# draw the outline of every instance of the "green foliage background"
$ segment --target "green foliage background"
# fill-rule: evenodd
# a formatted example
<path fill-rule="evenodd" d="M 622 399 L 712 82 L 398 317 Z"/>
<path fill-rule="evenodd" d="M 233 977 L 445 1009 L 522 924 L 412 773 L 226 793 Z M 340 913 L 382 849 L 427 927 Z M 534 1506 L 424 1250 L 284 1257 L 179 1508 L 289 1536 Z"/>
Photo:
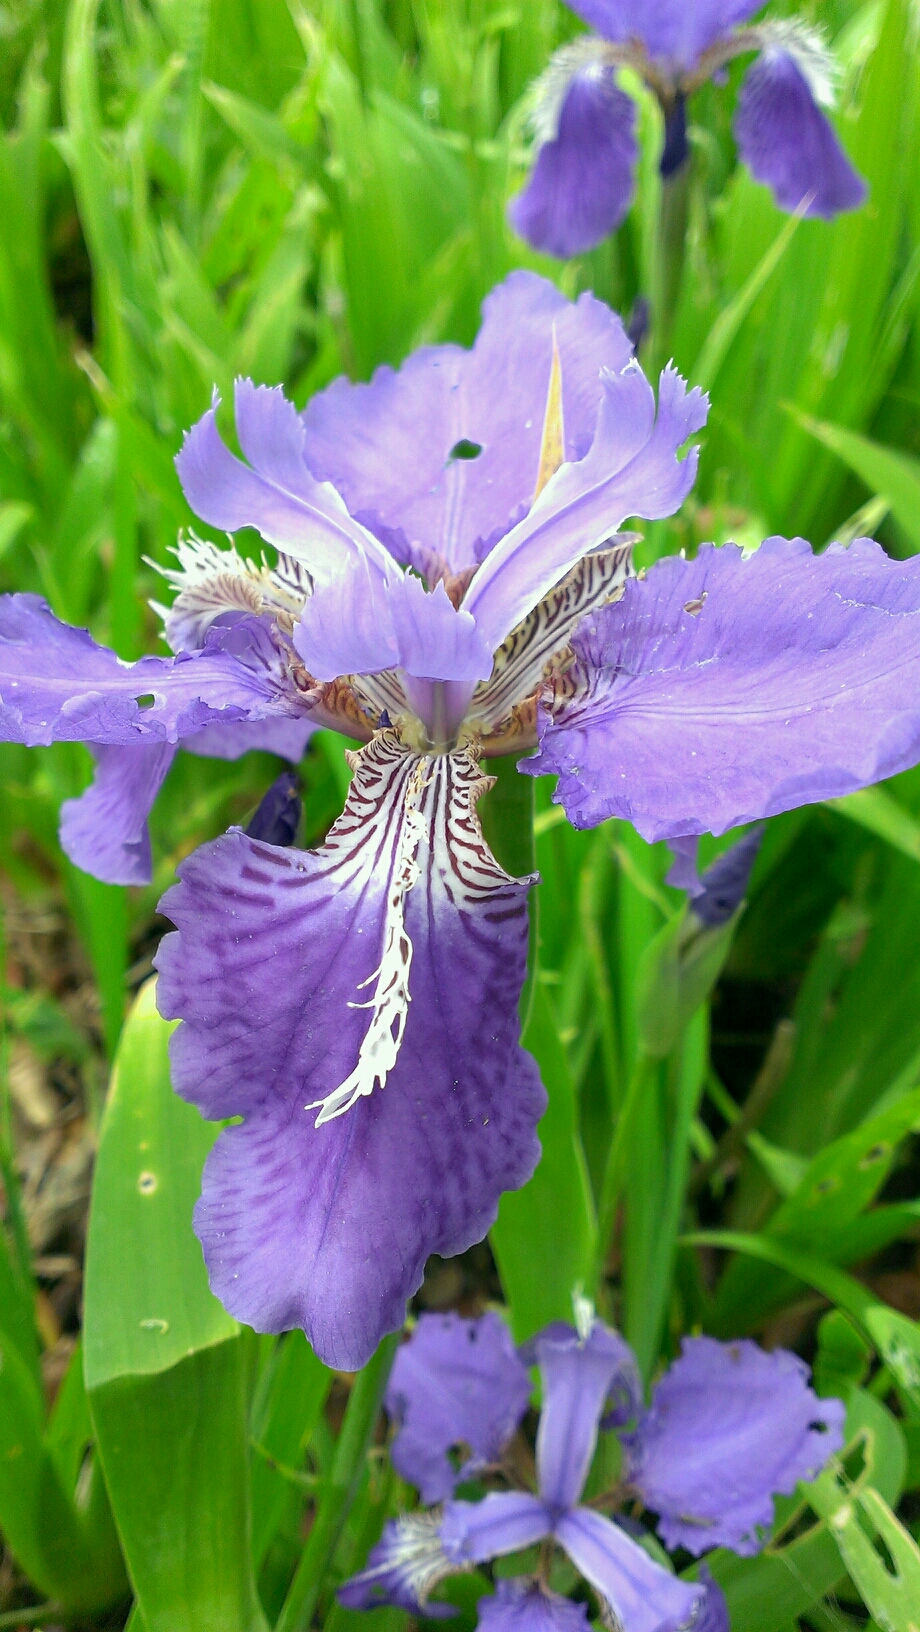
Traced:
<path fill-rule="evenodd" d="M 589 287 L 624 313 L 653 282 L 661 115 L 638 85 L 644 151 L 636 203 L 614 240 L 566 265 L 536 256 L 507 231 L 504 205 L 524 176 L 529 85 L 579 23 L 554 0 L 6 0 L 0 25 L 0 590 L 32 590 L 128 658 L 157 647 L 157 621 L 147 604 L 179 530 L 193 523 L 171 464 L 183 432 L 239 373 L 284 386 L 299 406 L 342 370 L 359 379 L 426 342 L 474 339 L 482 296 L 513 266 L 534 266 L 571 294 Z M 920 1158 L 920 772 L 882 789 L 772 820 L 714 998 L 698 992 L 663 1056 L 645 1047 L 644 1014 L 681 899 L 662 884 L 668 857 L 619 824 L 575 835 L 538 786 L 539 951 L 526 1036 L 550 1089 L 542 1165 L 530 1187 L 504 1202 L 492 1246 L 516 1334 L 568 1313 L 573 1286 L 593 1292 L 635 1346 L 648 1376 L 690 1329 L 792 1342 L 815 1364 L 818 1388 L 847 1397 L 851 1446 L 844 1467 L 779 1505 L 774 1543 L 756 1560 L 714 1555 L 738 1632 L 915 1627 L 920 1599 Z M 19 1206 L 8 1104 L 0 1129 L 8 1224 L 0 1265 L 0 1525 L 18 1565 L 60 1622 L 121 1626 L 133 1593 L 132 1632 L 371 1627 L 335 1605 L 333 1585 L 362 1562 L 387 1513 L 408 1496 L 371 1442 L 390 1349 L 384 1349 L 346 1396 L 297 1335 L 277 1343 L 239 1329 L 210 1298 L 187 1219 L 212 1131 L 169 1093 L 164 1032 L 145 987 L 125 1033 L 102 1127 L 89 1242 L 84 1342 L 49 1417 L 42 1393 L 29 1245 Z M 678 517 L 646 529 L 642 559 L 707 541 L 801 533 L 818 546 L 872 532 L 898 557 L 920 548 L 920 19 L 907 0 L 789 0 L 769 13 L 800 11 L 827 28 L 842 64 L 839 129 L 872 190 L 866 209 L 832 223 L 787 221 L 735 160 L 730 117 L 737 83 L 701 91 L 691 107 L 693 164 L 685 278 L 671 343 L 680 371 L 713 394 L 698 486 Z M 109 1056 L 124 1028 L 127 972 L 150 944 L 156 901 L 183 855 L 252 809 L 278 768 L 268 755 L 229 764 L 179 754 L 154 816 L 155 882 L 145 891 L 108 888 L 74 871 L 56 845 L 57 806 L 90 778 L 86 751 L 64 744 L 50 751 L 0 747 L 0 868 L 26 900 L 64 893 L 95 972 Z M 318 842 L 342 804 L 348 775 L 340 746 L 320 734 L 304 762 L 306 843 Z M 529 834 L 531 784 L 503 775 L 483 814 L 502 844 L 497 803 Z M 142 1125 L 157 1198 L 136 1186 Z M 22 993 L 7 992 L 6 1034 L 23 1030 Z M 462 1632 L 484 1582 L 462 1582 Z M 405 1617 L 377 1610 L 370 1620 L 392 1632 Z"/>

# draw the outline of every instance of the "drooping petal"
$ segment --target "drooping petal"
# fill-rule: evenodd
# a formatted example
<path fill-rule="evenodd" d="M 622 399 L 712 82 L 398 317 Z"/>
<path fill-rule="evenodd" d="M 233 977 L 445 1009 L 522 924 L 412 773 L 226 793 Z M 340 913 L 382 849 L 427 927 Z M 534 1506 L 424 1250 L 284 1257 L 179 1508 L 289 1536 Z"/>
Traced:
<path fill-rule="evenodd" d="M 793 54 L 769 48 L 751 65 L 741 86 L 735 120 L 735 135 L 741 157 L 756 179 L 769 187 L 779 208 L 796 212 L 808 196 L 804 215 L 826 219 L 861 206 L 867 197 L 867 185 L 849 160 L 830 121 L 815 100 L 807 80 Z"/>
<path fill-rule="evenodd" d="M 578 1508 L 556 1523 L 555 1536 L 576 1566 L 613 1611 L 613 1619 L 630 1632 L 677 1632 L 693 1623 L 693 1613 L 703 1598 L 703 1588 L 671 1575 L 615 1523 L 588 1508 Z"/>
<path fill-rule="evenodd" d="M 468 612 L 455 610 L 441 582 L 430 594 L 416 576 L 394 574 L 390 581 L 375 580 L 361 563 L 353 563 L 334 586 L 319 590 L 308 599 L 292 639 L 310 673 L 324 682 L 346 674 L 371 674 L 398 667 L 408 674 L 436 680 L 474 682 L 488 678 L 492 668 L 492 653 Z"/>
<path fill-rule="evenodd" d="M 735 25 L 748 19 L 762 6 L 762 0 L 572 0 L 572 9 L 607 39 L 618 43 L 636 39 L 643 43 L 650 56 L 661 61 L 664 67 L 690 69 L 710 46 L 728 34 Z"/>
<path fill-rule="evenodd" d="M 546 1102 L 535 1063 L 519 1046 L 517 1004 L 526 966 L 528 884 L 504 875 L 485 846 L 474 811 L 483 780 L 467 752 L 422 760 L 384 732 L 360 755 L 345 812 L 318 851 L 279 850 L 255 843 L 235 829 L 190 857 L 161 907 L 178 927 L 158 953 L 161 1012 L 185 1019 L 172 1044 L 173 1084 L 208 1117 L 246 1119 L 222 1133 L 209 1159 L 195 1220 L 216 1294 L 239 1316 L 263 1331 L 303 1326 L 318 1354 L 333 1366 L 357 1370 L 384 1333 L 399 1326 L 430 1252 L 451 1256 L 481 1238 L 494 1220 L 499 1194 L 526 1181 L 540 1153 L 534 1130 Z"/>
<path fill-rule="evenodd" d="M 372 573 L 386 577 L 394 564 L 379 542 L 350 515 L 342 498 L 329 482 L 316 480 L 304 457 L 305 428 L 296 410 L 279 389 L 253 385 L 249 380 L 237 380 L 235 391 L 236 423 L 241 445 L 249 463 L 245 464 L 229 452 L 216 427 L 216 405 L 188 432 L 175 464 L 191 509 L 209 524 L 230 532 L 253 526 L 270 543 L 304 563 L 317 584 L 334 583 L 344 563 L 363 560 Z"/>
<path fill-rule="evenodd" d="M 440 1514 L 407 1513 L 387 1522 L 380 1541 L 370 1552 L 365 1569 L 348 1580 L 338 1591 L 338 1600 L 346 1608 L 363 1610 L 387 1606 L 404 1609 L 411 1614 L 444 1620 L 458 1613 L 451 1605 L 428 1603 L 428 1594 L 444 1577 L 457 1571 L 458 1566 L 447 1558 L 440 1541 Z"/>
<path fill-rule="evenodd" d="M 575 1603 L 548 1590 L 538 1581 L 528 1576 L 498 1580 L 495 1593 L 481 1598 L 477 1604 L 479 1632 L 589 1632 L 588 1607 L 583 1603 Z"/>
<path fill-rule="evenodd" d="M 692 1624 L 694 1612 L 703 1599 L 703 1589 L 698 1585 L 682 1581 L 658 1564 L 618 1526 L 599 1513 L 585 1508 L 577 1508 L 559 1521 L 555 1528 L 555 1536 L 578 1569 L 612 1610 L 615 1621 L 629 1632 L 679 1632 Z"/>
<path fill-rule="evenodd" d="M 705 1589 L 705 1596 L 693 1624 L 693 1632 L 731 1632 L 729 1612 L 724 1594 L 707 1567 L 704 1565 L 699 1568 L 698 1579 Z"/>
<path fill-rule="evenodd" d="M 635 136 L 635 107 L 631 98 L 617 88 L 614 67 L 602 62 L 580 67 L 570 77 L 552 135 L 539 146 L 532 172 L 524 190 L 509 204 L 509 218 L 514 229 L 534 247 L 562 259 L 588 251 L 612 233 L 622 221 L 632 201 L 638 148 Z"/>
<path fill-rule="evenodd" d="M 409 1341 L 398 1350 L 386 1394 L 387 1412 L 400 1426 L 391 1448 L 393 1464 L 402 1477 L 418 1488 L 426 1506 L 451 1496 L 457 1484 L 486 1465 L 497 1460 L 525 1412 L 530 1394 L 530 1379 L 516 1353 L 506 1324 L 495 1312 L 489 1312 L 476 1320 L 465 1320 L 455 1314 L 422 1314 Z M 456 1467 L 447 1452 L 455 1447 L 464 1447 L 465 1459 Z"/>
<path fill-rule="evenodd" d="M 521 765 L 530 774 L 559 773 L 558 797 L 575 827 L 589 827 L 610 816 L 626 817 L 650 841 L 703 832 L 718 833 L 806 803 L 840 795 L 894 774 L 920 760 L 920 560 L 893 561 L 869 539 L 815 557 L 805 540 L 770 539 L 747 560 L 735 546 L 704 546 L 692 563 L 671 557 L 654 565 L 645 581 L 629 580 L 620 602 L 586 618 L 573 642 L 580 664 L 580 693 L 540 716 L 541 754 Z"/>
<path fill-rule="evenodd" d="M 543 1381 L 543 1403 L 537 1439 L 537 1465 L 541 1497 L 555 1514 L 561 1512 L 579 1499 L 595 1449 L 599 1422 L 612 1392 L 628 1398 L 633 1416 L 643 1398 L 635 1357 L 623 1338 L 597 1320 L 584 1339 L 571 1327 L 564 1334 L 554 1327 L 534 1340 L 533 1348 Z"/>
<path fill-rule="evenodd" d="M 694 447 L 682 461 L 676 455 L 689 436 L 703 427 L 708 411 L 708 398 L 699 389 L 690 390 L 671 366 L 661 373 L 657 419 L 653 392 L 637 361 L 633 357 L 619 372 L 605 371 L 602 377 L 603 398 L 592 448 L 580 462 L 564 464 L 543 489 L 527 517 L 498 544 L 472 582 L 462 605 L 474 615 L 481 632 L 494 648 L 577 562 L 612 536 L 628 515 L 657 519 L 676 512 L 694 483 L 699 453 Z"/>
<path fill-rule="evenodd" d="M 343 377 L 312 399 L 304 413 L 306 461 L 318 479 L 332 482 L 354 516 L 392 545 L 400 560 L 413 559 L 405 545 L 421 545 L 440 554 L 455 572 L 476 563 L 490 544 L 507 531 L 529 507 L 535 491 L 555 335 L 561 364 L 566 457 L 580 460 L 592 442 L 601 398 L 600 369 L 622 369 L 632 352 L 619 318 L 589 293 L 571 303 L 547 280 L 520 269 L 491 291 L 484 303 L 482 327 L 471 352 L 454 345 L 420 349 L 398 369 L 380 367 L 369 384 L 354 384 Z"/>
<path fill-rule="evenodd" d="M 844 1405 L 837 1399 L 819 1399 L 808 1385 L 809 1369 L 797 1356 L 781 1349 L 768 1354 L 748 1339 L 726 1345 L 704 1337 L 684 1339 L 681 1356 L 657 1385 L 651 1405 L 628 1440 L 629 1476 L 648 1506 L 659 1515 L 659 1528 L 668 1547 L 682 1546 L 696 1555 L 715 1546 L 726 1546 L 747 1557 L 763 1545 L 759 1530 L 772 1524 L 774 1494 L 791 1494 L 799 1480 L 813 1479 L 843 1443 Z"/>
<path fill-rule="evenodd" d="M 481 1502 L 452 1501 L 445 1505 L 440 1531 L 442 1544 L 447 1555 L 459 1565 L 481 1562 L 521 1550 L 541 1540 L 552 1531 L 552 1519 L 545 1505 L 529 1492 L 489 1493 Z"/>
<path fill-rule="evenodd" d="M 260 751 L 274 754 L 295 764 L 303 757 L 307 744 L 317 727 L 310 719 L 291 717 L 210 725 L 182 741 L 183 750 L 199 756 L 232 761 L 251 751 Z"/>
<path fill-rule="evenodd" d="M 61 807 L 60 845 L 73 864 L 106 883 L 128 885 L 149 884 L 151 877 L 151 851 L 147 818 L 177 749 L 170 743 L 154 743 L 138 746 L 92 745 L 96 764 L 93 782 L 80 797 L 64 801 Z"/>
<path fill-rule="evenodd" d="M 176 743 L 213 722 L 258 719 L 287 712 L 277 687 L 254 647 L 258 633 L 246 628 L 198 653 L 175 658 L 145 657 L 130 665 L 94 641 L 86 631 L 59 622 L 43 599 L 30 593 L 0 596 L 0 739 L 36 746 L 58 741 L 86 741 L 96 744 Z"/>

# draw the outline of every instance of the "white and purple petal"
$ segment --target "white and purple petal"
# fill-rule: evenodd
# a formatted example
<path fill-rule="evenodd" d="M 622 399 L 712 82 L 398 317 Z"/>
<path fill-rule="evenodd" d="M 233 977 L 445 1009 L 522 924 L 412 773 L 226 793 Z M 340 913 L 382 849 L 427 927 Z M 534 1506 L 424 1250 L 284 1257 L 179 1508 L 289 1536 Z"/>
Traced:
<path fill-rule="evenodd" d="M 529 1375 L 518 1357 L 505 1322 L 491 1310 L 478 1319 L 468 1320 L 454 1314 L 421 1314 L 409 1341 L 398 1350 L 388 1385 L 385 1407 L 399 1428 L 391 1448 L 392 1462 L 401 1476 L 417 1487 L 426 1506 L 451 1496 L 457 1484 L 498 1459 L 523 1417 L 530 1395 Z M 463 1462 L 456 1466 L 447 1452 L 461 1446 L 467 1453 Z"/>
<path fill-rule="evenodd" d="M 562 259 L 587 252 L 616 230 L 631 205 L 638 151 L 635 135 L 635 105 L 617 86 L 614 67 L 601 61 L 575 66 L 565 89 L 552 132 L 538 146 L 532 171 L 524 190 L 509 202 L 509 219 L 516 232 L 537 249 Z"/>
<path fill-rule="evenodd" d="M 867 197 L 867 185 L 850 162 L 830 121 L 817 102 L 803 69 L 791 51 L 769 48 L 749 67 L 739 94 L 734 129 L 740 155 L 756 180 L 770 187 L 779 208 L 793 213 L 801 207 L 806 216 L 828 219 L 861 206 Z"/>
<path fill-rule="evenodd" d="M 441 558 L 456 572 L 474 566 L 529 508 L 535 491 L 555 338 L 561 365 L 566 458 L 580 460 L 592 444 L 601 396 L 600 369 L 621 370 L 633 351 L 619 318 L 589 293 L 570 303 L 550 281 L 519 269 L 491 291 L 483 304 L 483 324 L 471 351 L 452 345 L 419 349 L 397 370 L 380 367 L 369 384 L 354 384 L 343 377 L 312 399 L 303 415 L 306 460 L 317 479 L 333 483 L 354 516 L 391 546 L 399 559 L 415 563 L 419 546 Z"/>
<path fill-rule="evenodd" d="M 588 1606 L 583 1603 L 575 1603 L 550 1591 L 533 1577 L 513 1577 L 497 1581 L 495 1593 L 479 1600 L 477 1606 L 479 1632 L 589 1632 Z"/>
<path fill-rule="evenodd" d="M 215 1291 L 231 1311 L 263 1331 L 303 1326 L 318 1354 L 333 1366 L 357 1370 L 385 1332 L 399 1326 L 431 1252 L 451 1256 L 484 1236 L 495 1216 L 500 1193 L 526 1182 L 540 1153 L 535 1128 L 546 1100 L 534 1061 L 520 1047 L 517 1005 L 526 963 L 528 881 L 504 875 L 485 846 L 474 810 L 483 779 L 466 752 L 426 760 L 401 749 L 393 733 L 383 733 L 360 756 L 345 811 L 321 849 L 310 853 L 257 844 L 235 829 L 187 859 L 161 907 L 179 929 L 161 944 L 159 1000 L 163 1013 L 185 1020 L 172 1040 L 173 1081 L 210 1118 L 244 1117 L 221 1135 L 209 1159 L 195 1219 Z"/>
<path fill-rule="evenodd" d="M 434 1619 L 452 1618 L 457 1612 L 451 1605 L 428 1602 L 428 1595 L 444 1577 L 457 1571 L 458 1566 L 446 1557 L 440 1541 L 440 1514 L 407 1513 L 387 1522 L 380 1540 L 370 1552 L 365 1569 L 349 1579 L 338 1591 L 338 1601 L 344 1608 L 365 1610 L 383 1607 L 400 1608 L 415 1616 L 421 1615 Z"/>
<path fill-rule="evenodd" d="M 794 1354 L 779 1349 L 769 1354 L 748 1339 L 726 1344 L 702 1336 L 684 1340 L 680 1357 L 655 1387 L 651 1406 L 627 1441 L 629 1478 L 650 1508 L 659 1515 L 659 1528 L 668 1547 L 682 1546 L 694 1554 L 723 1545 L 746 1557 L 758 1551 L 772 1519 L 774 1494 L 790 1495 L 799 1481 L 813 1479 L 842 1445 L 845 1408 L 839 1399 L 819 1399 L 808 1385 L 809 1367 Z"/>
<path fill-rule="evenodd" d="M 210 525 L 232 532 L 245 527 L 255 528 L 267 541 L 304 564 L 318 585 L 333 582 L 348 561 L 365 561 L 368 571 L 385 578 L 393 569 L 392 559 L 377 540 L 350 515 L 340 495 L 329 482 L 316 480 L 305 459 L 305 428 L 294 406 L 286 400 L 280 387 L 255 386 L 250 380 L 237 380 L 235 390 L 236 426 L 247 464 L 237 459 L 224 444 L 216 426 L 216 406 L 211 408 L 187 434 L 175 464 L 191 509 Z"/>
<path fill-rule="evenodd" d="M 541 1370 L 543 1399 L 536 1449 L 540 1495 L 552 1512 L 559 1513 L 572 1506 L 580 1496 L 596 1446 L 599 1422 L 612 1396 L 627 1400 L 627 1416 L 634 1415 L 641 1404 L 642 1392 L 635 1358 L 627 1342 L 601 1322 L 595 1321 L 584 1338 L 572 1328 L 554 1326 L 536 1337 L 529 1346 Z"/>
<path fill-rule="evenodd" d="M 553 1533 L 574 1564 L 612 1611 L 611 1619 L 628 1632 L 681 1632 L 692 1625 L 694 1615 L 705 1594 L 702 1586 L 683 1581 L 658 1564 L 622 1528 L 595 1510 L 578 1508 L 561 1518 Z"/>
<path fill-rule="evenodd" d="M 553 1532 L 553 1519 L 545 1504 L 527 1491 L 492 1492 L 479 1502 L 452 1501 L 445 1504 L 440 1530 L 441 1541 L 446 1554 L 459 1566 L 481 1562 L 525 1549 Z"/>
<path fill-rule="evenodd" d="M 589 827 L 613 815 L 630 820 L 649 842 L 705 832 L 719 833 L 807 803 L 845 794 L 906 769 L 920 761 L 920 558 L 894 562 L 871 540 L 858 540 L 846 550 L 833 547 L 817 558 L 804 540 L 770 539 L 747 559 L 738 548 L 704 546 L 692 563 L 673 557 L 657 562 L 644 581 L 628 580 L 622 600 L 588 617 L 573 640 L 580 667 L 575 696 L 540 713 L 541 753 L 521 765 L 529 774 L 558 773 L 558 797 L 575 827 Z"/>
<path fill-rule="evenodd" d="M 603 394 L 593 444 L 580 462 L 563 464 L 545 486 L 528 515 L 492 551 L 464 597 L 463 607 L 474 614 L 479 630 L 494 649 L 580 559 L 609 539 L 628 516 L 659 519 L 676 511 L 695 482 L 699 451 L 693 447 L 682 461 L 677 455 L 689 437 L 706 423 L 709 399 L 698 389 L 690 390 L 671 366 L 661 373 L 657 417 L 653 392 L 638 362 L 632 357 L 621 370 L 602 373 Z"/>

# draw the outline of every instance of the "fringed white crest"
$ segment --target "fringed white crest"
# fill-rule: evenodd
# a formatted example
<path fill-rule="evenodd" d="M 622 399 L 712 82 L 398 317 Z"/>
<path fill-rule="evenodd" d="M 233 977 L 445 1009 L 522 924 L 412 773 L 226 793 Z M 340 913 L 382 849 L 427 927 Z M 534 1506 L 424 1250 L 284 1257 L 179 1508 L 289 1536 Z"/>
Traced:
<path fill-rule="evenodd" d="M 385 1533 L 383 1544 L 384 1556 L 379 1563 L 363 1571 L 357 1579 L 364 1584 L 396 1575 L 402 1587 L 423 1607 L 431 1591 L 447 1576 L 471 1569 L 472 1565 L 448 1559 L 441 1543 L 440 1532 L 443 1516 L 439 1508 L 428 1512 L 403 1513 L 394 1520 Z"/>
<path fill-rule="evenodd" d="M 612 58 L 617 54 L 615 48 L 595 35 L 583 34 L 559 49 L 532 88 L 533 104 L 528 122 L 537 148 L 556 139 L 563 106 L 574 78 L 579 75 L 599 80 L 609 71 Z"/>
<path fill-rule="evenodd" d="M 839 79 L 839 66 L 821 31 L 798 18 L 771 19 L 744 32 L 744 36 L 754 37 L 762 49 L 783 52 L 791 57 L 807 83 L 814 99 L 821 106 L 833 108 L 836 102 Z"/>
<path fill-rule="evenodd" d="M 373 997 L 366 1003 L 350 1002 L 348 1007 L 370 1009 L 372 1017 L 353 1071 L 331 1094 L 304 1107 L 308 1110 L 318 1109 L 317 1127 L 347 1112 L 360 1098 L 371 1094 L 376 1086 L 384 1087 L 388 1076 L 396 1062 L 403 1037 L 410 999 L 409 982 L 413 950 L 405 925 L 405 899 L 421 875 L 416 853 L 427 829 L 425 820 L 418 810 L 430 761 L 421 758 L 415 765 L 402 798 L 403 804 L 395 862 L 388 890 L 381 961 L 377 969 L 360 985 L 365 988 L 375 981 Z"/>
<path fill-rule="evenodd" d="M 164 622 L 164 633 L 173 652 L 199 650 L 212 624 L 222 613 L 237 612 L 259 615 L 268 611 L 290 627 L 299 617 L 311 588 L 308 576 L 284 556 L 276 569 L 240 556 L 232 545 L 227 549 L 192 535 L 181 539 L 173 549 L 179 567 L 168 568 L 152 563 L 177 593 L 171 608 L 150 602 Z"/>

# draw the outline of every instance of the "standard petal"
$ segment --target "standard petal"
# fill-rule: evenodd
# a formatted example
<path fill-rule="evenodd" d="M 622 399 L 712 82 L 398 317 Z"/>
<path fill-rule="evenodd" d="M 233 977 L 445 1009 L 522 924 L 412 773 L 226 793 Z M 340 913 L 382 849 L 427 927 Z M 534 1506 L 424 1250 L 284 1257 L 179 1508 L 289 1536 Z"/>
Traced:
<path fill-rule="evenodd" d="M 735 136 L 742 159 L 757 180 L 771 188 L 778 207 L 794 213 L 809 198 L 803 214 L 829 220 L 841 212 L 857 209 L 867 200 L 867 184 L 851 164 L 832 125 L 814 99 L 809 83 L 790 53 L 769 48 L 751 65 L 741 86 L 735 119 Z"/>
<path fill-rule="evenodd" d="M 773 1517 L 773 1495 L 792 1493 L 798 1481 L 813 1479 L 842 1444 L 845 1409 L 840 1400 L 818 1398 L 808 1385 L 809 1367 L 795 1355 L 779 1349 L 768 1354 L 748 1339 L 727 1344 L 703 1337 L 684 1340 L 681 1355 L 655 1388 L 652 1403 L 627 1443 L 629 1476 L 649 1508 L 659 1515 L 659 1529 L 668 1547 L 682 1546 L 694 1554 L 723 1545 L 746 1557 L 757 1552 Z"/>
<path fill-rule="evenodd" d="M 609 539 L 629 515 L 657 519 L 676 512 L 694 483 L 699 453 L 694 447 L 682 461 L 676 456 L 689 436 L 704 426 L 709 400 L 699 389 L 690 390 L 671 366 L 661 373 L 657 419 L 652 389 L 634 357 L 618 372 L 603 372 L 603 396 L 594 441 L 583 460 L 563 465 L 546 485 L 526 519 L 500 541 L 474 579 L 462 602 L 494 649 L 580 559 Z"/>
<path fill-rule="evenodd" d="M 580 460 L 592 442 L 601 395 L 599 370 L 623 368 L 632 351 L 619 318 L 589 293 L 571 303 L 547 280 L 520 269 L 491 291 L 484 303 L 482 327 L 471 352 L 454 345 L 420 349 L 396 371 L 380 367 L 369 384 L 354 384 L 343 377 L 312 399 L 304 413 L 306 461 L 316 477 L 333 483 L 355 517 L 390 543 L 401 560 L 412 560 L 411 544 L 435 551 L 456 571 L 476 564 L 485 550 L 526 512 L 535 492 L 555 333 L 561 363 L 566 457 Z"/>
<path fill-rule="evenodd" d="M 440 1530 L 442 1544 L 446 1553 L 457 1565 L 478 1563 L 524 1549 L 552 1533 L 552 1519 L 543 1503 L 527 1492 L 489 1493 L 481 1502 L 472 1503 L 457 1501 L 446 1503 Z"/>
<path fill-rule="evenodd" d="M 180 930 L 161 944 L 159 1002 L 164 1013 L 185 1019 L 172 1041 L 174 1084 L 208 1116 L 246 1118 L 222 1134 L 208 1162 L 196 1222 L 216 1293 L 237 1315 L 264 1331 L 303 1325 L 316 1351 L 331 1365 L 357 1370 L 385 1332 L 398 1326 L 430 1252 L 451 1256 L 481 1238 L 494 1220 L 499 1194 L 526 1181 L 540 1153 L 534 1130 L 546 1101 L 535 1064 L 519 1047 L 517 1005 L 526 966 L 528 880 L 512 880 L 500 870 L 483 842 L 474 807 L 482 782 L 475 762 L 465 752 L 426 760 L 402 750 L 393 733 L 384 733 L 360 756 L 346 809 L 320 851 L 275 850 L 233 831 L 189 857 L 161 907 Z"/>
<path fill-rule="evenodd" d="M 629 580 L 620 602 L 587 618 L 573 641 L 579 661 L 580 693 L 540 716 L 541 753 L 521 766 L 531 774 L 558 773 L 558 796 L 575 827 L 588 827 L 614 815 L 630 820 L 649 842 L 708 831 L 716 834 L 806 803 L 844 794 L 904 770 L 920 760 L 920 558 L 894 562 L 869 539 L 816 557 L 804 540 L 770 539 L 749 559 L 733 546 L 704 546 L 692 563 L 672 557 L 655 564 L 645 581 Z"/>
<path fill-rule="evenodd" d="M 292 639 L 310 674 L 325 682 L 347 674 L 371 674 L 397 667 L 409 675 L 438 680 L 474 683 L 491 675 L 493 654 L 479 632 L 470 613 L 454 608 L 441 582 L 430 594 L 417 577 L 396 572 L 388 583 L 372 577 L 363 564 L 355 563 L 344 573 L 334 587 L 318 590 L 306 603 Z"/>
<path fill-rule="evenodd" d="M 665 67 L 690 69 L 708 47 L 727 34 L 737 23 L 745 21 L 761 8 L 763 0 L 624 0 L 623 0 L 572 0 L 572 9 L 607 39 L 618 43 L 638 39 L 644 44 L 650 56 L 661 60 Z"/>
<path fill-rule="evenodd" d="M 380 1541 L 370 1552 L 365 1569 L 346 1582 L 338 1591 L 338 1601 L 348 1609 L 372 1609 L 386 1606 L 404 1609 L 411 1614 L 440 1619 L 452 1618 L 457 1612 L 451 1605 L 427 1603 L 428 1594 L 445 1576 L 456 1572 L 457 1566 L 447 1558 L 440 1541 L 440 1514 L 407 1513 L 387 1522 Z"/>
<path fill-rule="evenodd" d="M 635 107 L 631 99 L 617 88 L 614 68 L 602 63 L 587 66 L 573 75 L 558 114 L 558 123 L 552 138 L 541 144 L 527 186 L 509 204 L 509 218 L 514 229 L 534 247 L 562 259 L 588 251 L 616 230 L 631 205 L 638 148 L 635 136 Z"/>
<path fill-rule="evenodd" d="M 611 1394 L 626 1397 L 632 1406 L 627 1415 L 634 1415 L 642 1400 L 641 1385 L 634 1355 L 624 1339 L 597 1320 L 583 1340 L 571 1327 L 561 1333 L 555 1326 L 534 1340 L 533 1348 L 543 1381 L 543 1402 L 536 1447 L 540 1494 L 553 1513 L 561 1513 L 579 1499 L 595 1449 L 599 1422 Z"/>
<path fill-rule="evenodd" d="M 209 524 L 230 532 L 251 526 L 278 549 L 304 563 L 318 584 L 333 583 L 345 562 L 366 560 L 369 570 L 386 577 L 393 563 L 377 539 L 352 518 L 337 490 L 328 482 L 316 480 L 304 458 L 305 429 L 294 407 L 285 399 L 281 388 L 256 387 L 246 379 L 236 383 L 235 401 L 237 428 L 249 465 L 232 456 L 217 431 L 215 406 L 187 433 L 175 462 L 186 498 L 194 511 Z"/>
<path fill-rule="evenodd" d="M 530 1394 L 530 1379 L 516 1353 L 506 1324 L 495 1312 L 489 1312 L 477 1320 L 466 1320 L 455 1314 L 422 1314 L 409 1341 L 398 1350 L 386 1394 L 387 1412 L 400 1427 L 391 1448 L 393 1464 L 402 1477 L 417 1487 L 426 1506 L 451 1496 L 457 1483 L 498 1458 L 525 1413 Z M 460 1445 L 468 1452 L 459 1467 L 454 1465 L 447 1452 Z"/>
<path fill-rule="evenodd" d="M 80 797 L 68 800 L 61 805 L 60 842 L 65 853 L 77 867 L 106 883 L 128 885 L 149 884 L 151 877 L 151 852 L 147 818 L 175 754 L 175 744 L 155 743 L 134 747 L 92 745 L 96 766 L 93 782 Z"/>
<path fill-rule="evenodd" d="M 478 1625 L 482 1632 L 589 1632 L 588 1608 L 586 1604 L 574 1603 L 543 1587 L 539 1581 L 529 1577 L 513 1577 L 497 1581 L 495 1593 L 480 1599 L 477 1605 Z"/>
<path fill-rule="evenodd" d="M 555 1536 L 578 1569 L 610 1608 L 617 1623 L 629 1632 L 678 1632 L 692 1625 L 694 1613 L 704 1596 L 702 1586 L 682 1581 L 658 1564 L 618 1526 L 598 1512 L 578 1507 L 555 1526 Z"/>
<path fill-rule="evenodd" d="M 201 652 L 168 659 L 150 656 L 129 665 L 91 639 L 87 631 L 59 622 L 43 599 L 30 593 L 0 596 L 0 739 L 36 746 L 58 741 L 86 741 L 96 744 L 140 745 L 145 742 L 175 743 L 215 721 L 261 719 L 287 711 L 255 645 L 258 633 L 246 628 Z"/>

